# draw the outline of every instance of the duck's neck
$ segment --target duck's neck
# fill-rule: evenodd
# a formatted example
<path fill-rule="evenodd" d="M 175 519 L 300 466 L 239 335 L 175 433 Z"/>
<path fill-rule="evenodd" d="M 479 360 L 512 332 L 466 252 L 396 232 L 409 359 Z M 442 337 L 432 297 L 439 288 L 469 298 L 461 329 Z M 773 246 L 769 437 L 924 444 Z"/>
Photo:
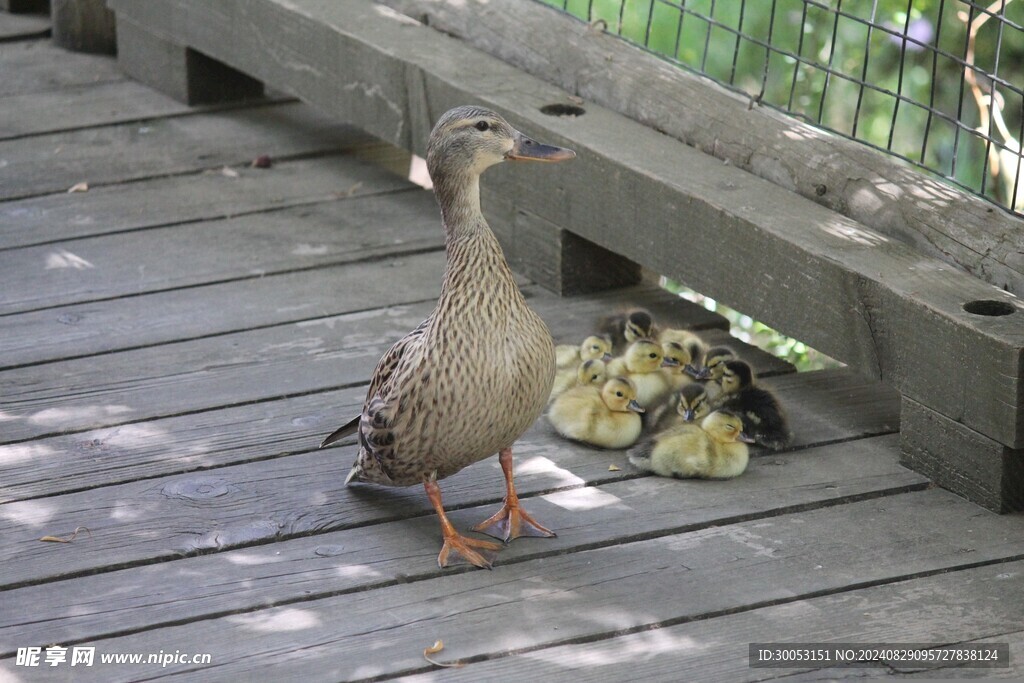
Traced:
<path fill-rule="evenodd" d="M 461 175 L 440 175 L 434 178 L 434 191 L 440 204 L 445 233 L 447 257 L 447 268 L 442 290 L 442 300 L 452 296 L 477 296 L 487 290 L 489 295 L 503 297 L 518 297 L 519 293 L 498 241 L 486 222 L 481 209 L 480 200 L 479 174 L 466 173 Z"/>

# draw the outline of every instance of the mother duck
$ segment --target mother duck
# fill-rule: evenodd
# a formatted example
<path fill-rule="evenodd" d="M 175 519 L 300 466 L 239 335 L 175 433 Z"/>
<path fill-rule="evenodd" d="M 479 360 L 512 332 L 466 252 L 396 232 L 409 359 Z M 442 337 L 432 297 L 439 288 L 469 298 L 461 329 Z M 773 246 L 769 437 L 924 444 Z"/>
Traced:
<path fill-rule="evenodd" d="M 428 142 L 427 165 L 441 211 L 446 241 L 447 264 L 438 304 L 429 317 L 385 353 L 374 370 L 362 412 L 323 440 L 322 448 L 356 432 L 359 454 L 346 480 L 396 486 L 422 483 L 440 521 L 444 544 L 437 559 L 441 568 L 458 559 L 490 569 L 492 553 L 502 545 L 461 535 L 448 520 L 437 481 L 497 452 L 508 490 L 501 510 L 472 529 L 508 541 L 520 536 L 555 536 L 521 509 L 513 482 L 512 445 L 543 411 L 551 391 L 555 370 L 553 341 L 545 324 L 528 306 L 480 209 L 479 175 L 489 167 L 506 160 L 564 161 L 576 157 L 573 151 L 536 142 L 514 129 L 496 112 L 473 106 L 460 106 L 445 113 L 435 125 Z"/>

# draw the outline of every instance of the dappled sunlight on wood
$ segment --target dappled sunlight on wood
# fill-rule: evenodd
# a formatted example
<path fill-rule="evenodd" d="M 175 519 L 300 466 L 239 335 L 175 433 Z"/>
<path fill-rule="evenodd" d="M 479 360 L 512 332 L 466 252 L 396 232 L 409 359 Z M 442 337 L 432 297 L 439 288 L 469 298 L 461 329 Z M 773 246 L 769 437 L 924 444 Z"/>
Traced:
<path fill-rule="evenodd" d="M 32 443 L 21 443 L 0 446 L 0 466 L 5 466 L 23 462 L 35 459 L 41 459 L 55 454 L 55 450 L 49 446 L 44 444 Z"/>
<path fill-rule="evenodd" d="M 96 267 L 92 263 L 82 257 L 63 249 L 60 249 L 47 255 L 45 267 L 46 270 L 71 268 L 77 270 L 90 269 Z"/>
<path fill-rule="evenodd" d="M 567 510 L 574 511 L 591 510 L 604 507 L 612 507 L 624 511 L 628 511 L 632 508 L 625 504 L 616 496 L 595 487 L 585 487 L 552 493 L 544 498 L 551 503 Z"/>
<path fill-rule="evenodd" d="M 58 512 L 57 506 L 53 503 L 43 500 L 30 500 L 5 504 L 0 509 L 0 517 L 13 523 L 37 528 L 47 524 Z"/>
<path fill-rule="evenodd" d="M 890 242 L 888 238 L 876 232 L 861 228 L 849 222 L 834 221 L 823 226 L 822 230 L 826 233 L 848 242 L 863 246 L 876 246 Z"/>
<path fill-rule="evenodd" d="M 277 610 L 273 610 L 232 616 L 227 618 L 228 622 L 238 625 L 245 630 L 266 633 L 304 630 L 317 627 L 321 625 L 320 617 L 313 611 L 294 608 L 285 608 Z"/>
<path fill-rule="evenodd" d="M 52 427 L 63 427 L 66 423 L 76 421 L 89 421 L 112 417 L 123 416 L 134 411 L 126 405 L 108 404 L 106 405 L 93 405 L 58 408 L 49 408 L 37 412 L 26 418 L 29 422 L 36 425 Z"/>

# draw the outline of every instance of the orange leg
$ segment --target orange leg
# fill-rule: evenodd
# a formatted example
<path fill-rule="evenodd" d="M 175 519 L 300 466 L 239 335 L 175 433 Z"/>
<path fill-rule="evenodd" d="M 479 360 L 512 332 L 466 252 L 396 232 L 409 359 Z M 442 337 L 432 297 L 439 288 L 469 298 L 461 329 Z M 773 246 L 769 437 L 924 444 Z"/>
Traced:
<path fill-rule="evenodd" d="M 438 563 L 441 568 L 447 567 L 449 563 L 449 556 L 455 562 L 463 560 L 481 568 L 491 568 L 493 555 L 502 548 L 501 544 L 466 537 L 459 534 L 449 520 L 443 508 L 441 493 L 438 485 L 432 477 L 424 479 L 424 485 L 427 495 L 435 510 L 440 521 L 444 543 L 438 558 Z"/>
<path fill-rule="evenodd" d="M 539 524 L 519 506 L 519 501 L 513 482 L 513 458 L 511 448 L 506 448 L 499 452 L 499 460 L 506 480 L 507 492 L 502 508 L 493 516 L 481 523 L 473 527 L 473 530 L 487 534 L 494 537 L 503 539 L 506 543 L 521 536 L 540 537 L 554 537 L 555 533 Z"/>

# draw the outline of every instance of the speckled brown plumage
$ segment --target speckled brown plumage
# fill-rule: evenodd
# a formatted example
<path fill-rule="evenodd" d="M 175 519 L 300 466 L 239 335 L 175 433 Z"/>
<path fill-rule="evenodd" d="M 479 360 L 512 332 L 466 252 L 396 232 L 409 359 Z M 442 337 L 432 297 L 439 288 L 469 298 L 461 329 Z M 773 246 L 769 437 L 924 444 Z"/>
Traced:
<path fill-rule="evenodd" d="M 517 158 L 521 149 L 527 158 L 571 159 L 572 152 L 542 145 L 522 136 L 494 112 L 474 107 L 460 107 L 445 114 L 433 129 L 428 147 L 427 163 L 441 209 L 446 238 L 447 266 L 437 306 L 425 321 L 389 349 L 375 368 L 361 415 L 326 438 L 324 446 L 356 431 L 360 448 L 348 480 L 398 486 L 426 483 L 429 496 L 440 498 L 434 483 L 477 461 L 508 448 L 535 421 L 546 405 L 555 373 L 554 348 L 547 326 L 528 306 L 480 209 L 479 176 L 485 168 L 506 158 Z M 516 501 L 511 482 L 511 454 L 501 459 L 509 484 L 508 500 Z M 439 508 L 443 530 L 447 521 Z"/>

